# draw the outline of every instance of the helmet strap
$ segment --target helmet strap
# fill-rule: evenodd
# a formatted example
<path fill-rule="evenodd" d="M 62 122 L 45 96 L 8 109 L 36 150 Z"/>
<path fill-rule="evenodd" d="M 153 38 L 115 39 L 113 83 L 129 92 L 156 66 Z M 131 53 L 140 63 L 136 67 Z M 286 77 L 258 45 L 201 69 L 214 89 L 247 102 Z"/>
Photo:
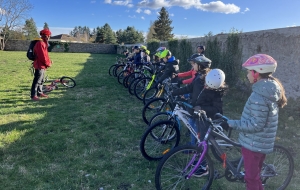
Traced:
<path fill-rule="evenodd" d="M 259 78 L 259 73 L 254 71 L 255 70 L 251 70 L 251 73 L 254 79 L 254 83 L 257 82 L 258 76 Z"/>

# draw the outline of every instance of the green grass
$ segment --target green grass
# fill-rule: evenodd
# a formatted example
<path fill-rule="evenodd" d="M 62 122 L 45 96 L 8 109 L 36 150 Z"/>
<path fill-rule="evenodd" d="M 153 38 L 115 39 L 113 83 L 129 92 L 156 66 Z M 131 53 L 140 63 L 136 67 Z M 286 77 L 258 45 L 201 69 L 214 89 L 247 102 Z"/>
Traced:
<path fill-rule="evenodd" d="M 62 76 L 69 76 L 76 80 L 77 86 L 72 89 L 67 89 L 62 86 L 48 94 L 50 99 L 43 99 L 37 103 L 30 100 L 30 86 L 33 78 L 28 70 L 30 63 L 27 59 L 24 52 L 6 52 L 0 51 L 0 166 L 0 189 L 98 189 L 102 187 L 106 189 L 154 189 L 154 176 L 157 162 L 149 162 L 142 157 L 139 148 L 139 141 L 146 127 L 141 118 L 142 103 L 132 96 L 121 86 L 117 83 L 116 79 L 108 75 L 108 68 L 114 61 L 115 55 L 76 53 L 49 53 L 54 63 L 47 73 L 50 79 L 56 79 Z M 294 151 L 295 166 L 295 175 L 288 189 L 299 189 L 299 156 L 296 151 L 300 148 L 299 102 L 294 101 L 291 106 L 281 110 L 277 141 Z M 239 118 L 247 97 L 233 89 L 224 99 L 224 106 L 225 114 L 232 118 Z M 216 180 L 212 189 L 230 189 L 230 183 L 223 180 Z M 294 120 L 287 120 L 291 115 Z"/>

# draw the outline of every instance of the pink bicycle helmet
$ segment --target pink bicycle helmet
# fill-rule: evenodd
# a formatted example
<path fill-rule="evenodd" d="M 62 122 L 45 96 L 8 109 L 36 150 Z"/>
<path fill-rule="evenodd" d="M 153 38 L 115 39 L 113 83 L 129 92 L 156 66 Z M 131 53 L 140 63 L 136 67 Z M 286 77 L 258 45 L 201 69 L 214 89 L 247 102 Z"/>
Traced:
<path fill-rule="evenodd" d="M 257 54 L 251 57 L 241 66 L 247 69 L 252 71 L 252 75 L 256 81 L 259 75 L 259 73 L 274 73 L 276 69 L 277 65 L 277 63 L 275 59 L 268 55 L 264 54 Z"/>

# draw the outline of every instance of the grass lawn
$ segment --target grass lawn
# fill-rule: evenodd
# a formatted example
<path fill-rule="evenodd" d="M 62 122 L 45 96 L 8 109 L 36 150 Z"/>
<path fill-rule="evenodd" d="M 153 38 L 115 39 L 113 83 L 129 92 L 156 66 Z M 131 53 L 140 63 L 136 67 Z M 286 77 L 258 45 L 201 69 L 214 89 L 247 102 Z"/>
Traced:
<path fill-rule="evenodd" d="M 134 97 L 129 95 L 126 88 L 118 84 L 116 79 L 108 75 L 108 67 L 114 63 L 116 55 L 77 53 L 50 53 L 50 57 L 54 62 L 53 66 L 47 71 L 48 78 L 56 79 L 62 76 L 69 76 L 76 80 L 77 86 L 70 90 L 62 86 L 48 94 L 49 98 L 36 102 L 30 101 L 30 86 L 33 78 L 28 70 L 31 63 L 26 58 L 26 52 L 8 52 L 0 51 L 0 185 L 1 189 L 101 189 L 136 189 L 149 190 L 155 189 L 154 178 L 157 162 L 150 162 L 144 159 L 139 150 L 139 141 L 146 127 L 141 118 L 142 103 Z M 277 142 L 293 152 L 295 164 L 295 173 L 288 189 L 300 189 L 299 174 L 299 155 L 297 151 L 300 147 L 300 103 L 296 101 L 291 101 L 288 107 L 281 110 Z M 247 98 L 246 94 L 231 90 L 224 99 L 224 105 L 225 115 L 234 118 L 239 118 Z M 213 189 L 232 189 L 231 184 L 224 179 L 214 181 Z"/>

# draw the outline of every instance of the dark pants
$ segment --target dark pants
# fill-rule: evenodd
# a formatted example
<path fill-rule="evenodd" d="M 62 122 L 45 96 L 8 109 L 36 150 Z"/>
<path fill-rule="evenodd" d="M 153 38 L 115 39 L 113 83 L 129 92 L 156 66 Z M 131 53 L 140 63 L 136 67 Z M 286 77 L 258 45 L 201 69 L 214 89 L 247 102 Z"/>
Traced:
<path fill-rule="evenodd" d="M 260 178 L 260 174 L 262 167 L 263 161 L 265 160 L 266 154 L 255 152 L 249 150 L 243 147 L 242 148 L 242 155 L 244 159 L 244 161 L 245 177 L 244 177 L 246 184 L 246 189 L 249 190 L 262 190 L 264 189 Z"/>
<path fill-rule="evenodd" d="M 43 93 L 42 89 L 44 81 L 45 69 L 35 69 L 34 78 L 32 83 L 31 92 L 31 98 L 40 94 Z"/>

